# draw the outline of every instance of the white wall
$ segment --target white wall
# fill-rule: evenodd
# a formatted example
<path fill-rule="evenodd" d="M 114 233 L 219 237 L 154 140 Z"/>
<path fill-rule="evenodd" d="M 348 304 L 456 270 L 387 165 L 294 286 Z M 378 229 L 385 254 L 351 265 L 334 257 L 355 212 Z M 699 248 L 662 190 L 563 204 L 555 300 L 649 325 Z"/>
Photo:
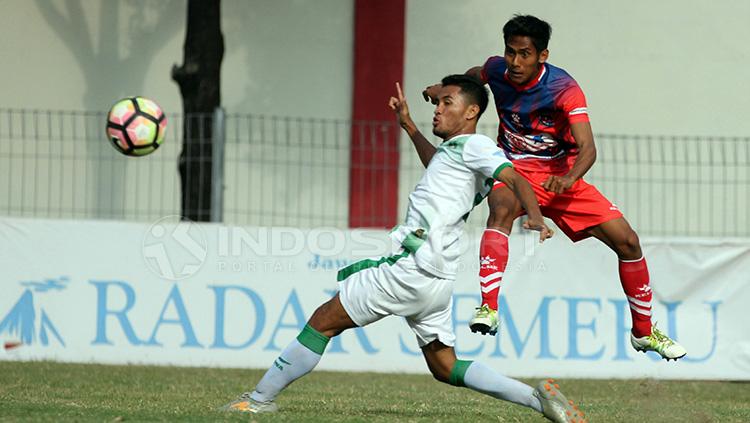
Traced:
<path fill-rule="evenodd" d="M 351 106 L 353 42 L 353 2 L 346 0 L 287 0 L 279 1 L 257 0 L 225 0 L 222 4 L 222 23 L 226 41 L 227 53 L 223 66 L 223 102 L 228 111 L 234 112 L 281 116 L 349 119 Z"/>
<path fill-rule="evenodd" d="M 180 150 L 181 122 L 173 117 L 183 109 L 178 87 L 169 76 L 173 64 L 182 64 L 187 2 L 183 0 L 102 1 L 98 0 L 0 0 L 0 54 L 4 62 L 0 72 L 0 109 L 87 110 L 104 114 L 117 99 L 129 95 L 142 95 L 155 99 L 170 116 L 165 146 L 146 160 L 125 159 L 113 152 L 104 136 L 104 117 L 75 118 L 70 117 L 0 112 L 0 167 L 9 183 L 0 185 L 0 213 L 57 217 L 91 217 L 147 220 L 156 215 L 174 214 L 180 210 L 176 160 Z M 225 39 L 225 55 L 222 68 L 222 102 L 228 112 L 259 115 L 348 119 L 350 115 L 353 3 L 347 0 L 300 1 L 226 0 L 222 1 L 222 26 Z M 239 218 L 269 197 L 275 198 L 286 189 L 298 196 L 321 197 L 324 187 L 338 186 L 327 195 L 327 201 L 334 202 L 338 221 L 346 223 L 348 171 L 338 172 L 336 182 L 318 183 L 321 178 L 332 178 L 328 170 L 346 168 L 349 144 L 342 137 L 342 157 L 326 168 L 293 184 L 283 177 L 288 169 L 273 164 L 262 167 L 254 165 L 259 155 L 241 154 L 253 144 L 256 151 L 275 149 L 278 135 L 264 136 L 237 125 L 228 158 L 227 205 L 229 219 Z M 276 184 L 261 193 L 247 190 L 247 172 L 260 172 Z M 302 220 L 263 220 L 263 224 L 301 224 Z M 321 135 L 312 134 L 301 145 Z M 235 204 L 242 204 L 241 210 L 232 210 Z M 149 183 L 139 179 L 148 175 Z M 144 207 L 151 212 L 137 212 Z"/>
<path fill-rule="evenodd" d="M 128 95 L 144 95 L 154 98 L 169 112 L 179 111 L 180 105 L 178 87 L 168 79 L 171 65 L 180 61 L 185 12 L 185 1 L 179 0 L 141 2 L 137 3 L 125 2 L 26 0 L 7 0 L 1 3 L 4 12 L 0 17 L 0 53 L 4 59 L 3 76 L 0 86 L 0 107 L 17 108 L 106 110 L 117 98 Z"/>
<path fill-rule="evenodd" d="M 750 2 L 738 0 L 716 2 L 671 0 L 655 2 L 642 0 L 624 2 L 588 0 L 572 2 L 538 1 L 513 2 L 489 0 L 471 0 L 459 3 L 448 0 L 409 0 L 407 10 L 406 82 L 409 95 L 415 103 L 422 87 L 450 73 L 464 72 L 469 67 L 482 64 L 488 56 L 502 53 L 502 26 L 514 13 L 533 14 L 548 21 L 553 29 L 550 45 L 550 63 L 565 68 L 579 82 L 587 96 L 594 131 L 604 133 L 694 135 L 745 135 L 740 127 L 750 106 L 750 97 L 740 94 L 746 78 L 744 70 L 750 62 L 750 27 L 746 24 L 750 13 Z M 413 110 L 424 121 L 429 121 L 430 111 L 426 105 Z M 492 113 L 488 113 L 484 121 L 489 123 Z"/>
<path fill-rule="evenodd" d="M 516 12 L 536 14 L 553 24 L 550 62 L 568 70 L 581 84 L 588 98 L 595 132 L 613 133 L 743 135 L 739 127 L 750 107 L 750 97 L 739 94 L 745 82 L 743 69 L 750 60 L 750 28 L 745 22 L 750 13 L 750 2 L 735 0 L 716 2 L 671 0 L 658 2 L 545 1 L 503 2 L 492 0 L 408 0 L 405 83 L 414 104 L 421 87 L 449 73 L 461 72 L 501 51 L 501 26 Z M 42 0 L 0 0 L 4 12 L 0 16 L 0 52 L 4 61 L 0 83 L 0 107 L 104 110 L 118 97 L 136 93 L 154 97 L 165 109 L 175 112 L 181 109 L 178 89 L 168 75 L 173 63 L 181 63 L 186 9 L 185 0 L 122 2 Z M 221 13 L 227 51 L 223 65 L 223 102 L 230 112 L 291 116 L 348 118 L 350 113 L 353 2 L 349 0 L 224 0 Z M 429 123 L 430 107 L 413 107 L 416 116 Z M 80 12 L 67 7 L 80 4 Z"/>
<path fill-rule="evenodd" d="M 407 2 L 406 54 L 404 82 L 416 121 L 429 122 L 433 108 L 420 100 L 420 89 L 450 73 L 462 72 L 501 51 L 501 27 L 516 12 L 536 14 L 553 24 L 550 62 L 568 70 L 582 86 L 588 98 L 595 133 L 745 136 L 740 126 L 750 108 L 750 99 L 743 93 L 745 69 L 750 61 L 750 30 L 744 21 L 750 14 L 750 2 L 739 0 L 708 2 L 669 0 L 658 2 L 545 1 L 503 2 L 492 0 L 411 0 Z M 103 1 L 99 0 L 0 0 L 0 56 L 0 108 L 91 110 L 104 113 L 115 100 L 126 95 L 140 94 L 153 98 L 169 113 L 179 113 L 182 107 L 178 89 L 169 74 L 173 64 L 182 64 L 186 0 Z M 353 30 L 353 2 L 349 0 L 223 0 L 222 21 L 226 50 L 222 70 L 222 98 L 228 112 L 271 116 L 349 119 L 351 106 Z M 54 148 L 57 131 L 40 147 L 22 140 L 20 135 L 5 136 L 11 119 L 18 130 L 19 115 L 12 119 L 0 115 L 0 160 L 5 171 L 21 180 L 0 187 L 8 192 L 38 188 L 40 194 L 26 197 L 24 207 L 35 207 L 30 201 L 36 197 L 51 198 L 45 185 L 47 179 L 75 180 L 75 175 L 48 176 L 34 171 L 47 166 L 33 155 Z M 97 148 L 83 147 L 63 138 L 63 147 L 75 150 L 75 160 L 88 160 L 93 171 L 85 205 L 113 204 L 111 189 L 102 184 L 127 169 L 121 157 L 113 155 L 102 136 L 98 145 L 99 129 L 95 120 L 89 141 Z M 334 177 L 323 173 L 299 177 L 318 187 L 320 178 L 336 178 L 324 194 L 340 215 L 346 211 L 348 196 L 347 151 L 343 146 L 327 168 L 336 170 Z M 154 157 L 143 159 L 170 183 L 176 183 L 175 158 L 179 151 L 179 121 L 171 121 L 167 143 L 157 164 Z M 402 143 L 400 198 L 404 199 L 421 173 L 408 141 Z M 246 130 L 237 136 L 240 144 L 259 143 L 284 155 L 277 138 Z M 256 192 L 231 191 L 236 204 L 249 204 L 261 197 Z M 496 118 L 491 110 L 483 117 L 484 131 L 493 137 Z M 308 137 L 308 132 L 298 131 L 296 143 L 312 143 L 310 137 L 331 138 L 329 131 Z M 172 208 L 177 208 L 177 185 L 162 188 Z M 239 169 L 254 169 L 248 158 L 263 159 L 248 154 L 235 157 Z M 294 180 L 279 179 L 279 185 L 288 188 L 287 199 L 299 193 Z M 286 176 L 286 168 L 279 167 L 263 174 Z M 742 198 L 742 173 L 733 184 Z M 228 175 L 242 182 L 251 176 L 236 173 Z M 346 127 L 341 140 L 334 140 L 346 145 Z M 104 153 L 113 165 L 99 160 Z M 112 185 L 123 187 L 123 176 Z M 311 188 L 308 195 L 315 198 L 319 193 Z M 295 220 L 284 220 L 282 224 L 295 225 Z M 71 193 L 70 202 L 80 201 Z"/>
<path fill-rule="evenodd" d="M 182 107 L 178 87 L 169 77 L 172 64 L 182 64 L 186 5 L 185 0 L 158 0 L 130 2 L 38 0 L 0 0 L 0 53 L 4 61 L 0 83 L 0 108 L 106 110 L 116 99 L 128 95 L 142 95 L 154 98 L 167 112 L 180 112 Z M 309 116 L 333 118 L 349 118 L 350 108 L 353 4 L 345 0 L 302 1 L 224 0 L 222 4 L 222 21 L 226 51 L 222 69 L 222 93 L 224 106 L 231 112 L 287 116 Z"/>

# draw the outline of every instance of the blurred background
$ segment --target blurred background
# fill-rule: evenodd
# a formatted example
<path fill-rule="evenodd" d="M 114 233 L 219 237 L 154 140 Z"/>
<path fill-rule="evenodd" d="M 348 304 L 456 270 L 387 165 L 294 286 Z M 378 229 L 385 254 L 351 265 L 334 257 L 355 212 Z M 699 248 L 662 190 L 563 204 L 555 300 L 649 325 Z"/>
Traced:
<path fill-rule="evenodd" d="M 421 99 L 421 90 L 449 73 L 460 73 L 502 52 L 501 25 L 515 13 L 535 14 L 553 25 L 549 62 L 569 71 L 586 93 L 600 157 L 586 178 L 618 205 L 641 235 L 749 236 L 750 139 L 743 129 L 750 98 L 743 87 L 750 49 L 747 44 L 750 3 L 738 0 L 715 3 L 692 1 L 573 2 L 531 1 L 524 2 L 420 0 L 370 2 L 342 0 L 223 0 L 219 13 L 225 51 L 220 64 L 220 116 L 209 110 L 195 114 L 193 124 L 186 124 L 180 88 L 171 77 L 172 66 L 183 64 L 188 5 L 185 0 L 0 0 L 0 51 L 4 60 L 0 94 L 0 215 L 150 221 L 169 213 L 239 225 L 324 226 L 390 228 L 403 214 L 407 196 L 423 171 L 409 141 L 401 135 L 385 105 L 397 79 L 402 82 L 415 119 L 428 134 L 433 108 Z M 149 97 L 161 105 L 169 119 L 166 144 L 146 158 L 123 158 L 110 147 L 103 132 L 108 108 L 121 97 L 134 95 Z M 185 213 L 177 165 L 184 141 L 209 133 L 217 136 L 194 142 L 220 144 L 220 153 L 194 160 L 193 172 L 204 170 L 215 177 L 189 181 L 212 185 L 196 194 L 209 197 L 193 203 L 200 209 Z M 482 118 L 481 132 L 496 138 L 497 115 L 491 109 Z M 487 212 L 482 204 L 469 222 L 481 227 Z"/>

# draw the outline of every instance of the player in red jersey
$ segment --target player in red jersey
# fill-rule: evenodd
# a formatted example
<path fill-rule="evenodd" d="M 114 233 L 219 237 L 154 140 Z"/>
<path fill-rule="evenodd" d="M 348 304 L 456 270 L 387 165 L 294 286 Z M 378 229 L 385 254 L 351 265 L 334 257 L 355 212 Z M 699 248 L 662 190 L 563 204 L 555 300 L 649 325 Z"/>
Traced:
<path fill-rule="evenodd" d="M 631 344 L 638 351 L 656 351 L 665 359 L 679 359 L 686 354 L 685 349 L 653 326 L 651 321 L 652 297 L 647 267 L 637 235 L 617 207 L 608 200 L 593 186 L 584 181 L 583 177 L 595 162 L 596 149 L 587 111 L 585 96 L 576 81 L 564 70 L 546 63 L 550 52 L 547 47 L 551 32 L 549 24 L 533 16 L 517 14 L 503 26 L 505 48 L 503 56 L 491 56 L 484 65 L 471 68 L 466 73 L 490 85 L 500 121 L 498 143 L 519 173 L 530 182 L 539 200 L 543 214 L 554 221 L 573 242 L 593 236 L 611 248 L 618 255 L 620 280 L 631 310 L 632 323 Z M 523 214 L 523 209 L 511 190 L 497 182 L 488 198 L 490 213 L 480 246 L 480 282 L 482 302 L 470 324 L 472 331 L 495 335 L 498 326 L 497 307 L 502 278 L 508 259 L 508 239 L 514 219 Z M 415 144 L 421 158 L 430 160 L 429 146 Z M 425 100 L 434 100 L 438 84 L 424 90 Z"/>

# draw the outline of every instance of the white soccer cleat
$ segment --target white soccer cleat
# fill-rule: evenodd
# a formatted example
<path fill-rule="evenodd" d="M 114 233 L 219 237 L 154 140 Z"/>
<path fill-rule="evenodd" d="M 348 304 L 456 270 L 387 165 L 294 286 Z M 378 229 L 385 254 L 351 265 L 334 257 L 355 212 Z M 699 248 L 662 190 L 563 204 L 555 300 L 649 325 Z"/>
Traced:
<path fill-rule="evenodd" d="M 499 323 L 497 310 L 491 309 L 487 304 L 483 304 L 481 307 L 477 307 L 475 314 L 468 324 L 472 332 L 479 332 L 483 335 L 489 334 L 494 336 L 497 332 Z"/>
<path fill-rule="evenodd" d="M 540 400 L 544 416 L 550 420 L 557 423 L 582 423 L 586 422 L 584 414 L 574 403 L 573 401 L 566 398 L 559 389 L 559 385 L 555 383 L 554 379 L 548 379 L 540 382 L 534 391 L 533 395 Z"/>
<path fill-rule="evenodd" d="M 255 414 L 262 413 L 269 413 L 278 412 L 278 405 L 273 401 L 262 402 L 252 399 L 249 392 L 245 392 L 235 400 L 221 407 L 218 411 L 236 412 L 251 413 Z"/>
<path fill-rule="evenodd" d="M 678 343 L 670 338 L 659 330 L 653 325 L 651 335 L 637 338 L 631 333 L 630 340 L 634 349 L 641 352 L 654 351 L 660 354 L 665 360 L 678 360 L 686 355 L 686 349 Z"/>

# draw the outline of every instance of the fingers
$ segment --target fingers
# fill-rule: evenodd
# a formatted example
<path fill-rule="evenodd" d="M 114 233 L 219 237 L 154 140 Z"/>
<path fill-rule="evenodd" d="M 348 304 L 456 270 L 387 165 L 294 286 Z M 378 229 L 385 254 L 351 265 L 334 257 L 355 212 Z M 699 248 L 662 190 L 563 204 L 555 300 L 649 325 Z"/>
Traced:
<path fill-rule="evenodd" d="M 395 97 L 391 97 L 389 101 L 388 99 L 388 107 L 389 107 L 395 112 L 398 107 L 398 99 Z"/>
<path fill-rule="evenodd" d="M 534 229 L 539 231 L 539 242 L 540 244 L 544 242 L 544 241 L 552 236 L 551 230 L 545 225 L 541 225 L 540 227 Z"/>
<path fill-rule="evenodd" d="M 546 191 L 553 192 L 559 194 L 564 191 L 563 182 L 559 177 L 555 176 L 551 176 L 541 184 Z"/>
<path fill-rule="evenodd" d="M 425 88 L 422 92 L 422 93 L 424 100 L 433 104 L 437 104 L 437 87 L 441 85 L 439 84 L 435 84 Z"/>
<path fill-rule="evenodd" d="M 542 184 L 542 186 L 545 190 L 550 191 L 551 191 L 551 187 L 554 182 L 556 178 L 556 176 L 551 176 L 545 180 Z"/>
<path fill-rule="evenodd" d="M 575 181 L 570 179 L 566 177 L 556 176 L 551 176 L 541 184 L 543 188 L 547 191 L 552 192 L 556 194 L 562 194 L 567 190 L 573 185 Z"/>
<path fill-rule="evenodd" d="M 399 112 L 402 108 L 405 103 L 405 99 L 399 82 L 396 82 L 397 97 L 391 96 L 388 103 L 389 108 L 394 111 Z"/>
<path fill-rule="evenodd" d="M 542 243 L 547 239 L 551 238 L 553 235 L 553 231 L 545 225 L 543 225 L 543 227 L 540 231 L 540 243 Z"/>
<path fill-rule="evenodd" d="M 552 237 L 555 232 L 543 223 L 535 223 L 528 220 L 522 224 L 524 229 L 531 230 L 540 231 L 539 237 L 540 243 L 544 242 L 547 239 Z"/>

